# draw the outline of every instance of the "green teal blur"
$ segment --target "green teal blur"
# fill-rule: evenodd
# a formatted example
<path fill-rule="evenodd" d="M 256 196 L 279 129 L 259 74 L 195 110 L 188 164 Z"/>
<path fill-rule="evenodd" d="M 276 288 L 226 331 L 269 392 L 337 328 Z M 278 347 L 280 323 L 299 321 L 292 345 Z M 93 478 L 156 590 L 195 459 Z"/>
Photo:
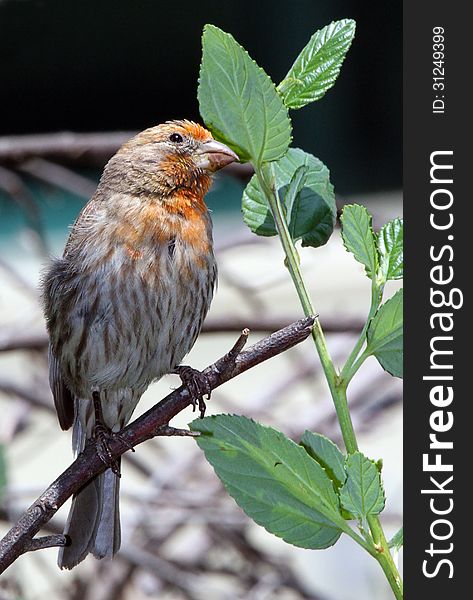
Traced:
<path fill-rule="evenodd" d="M 86 201 L 85 199 L 56 187 L 36 183 L 29 179 L 25 183 L 39 210 L 39 227 L 43 234 L 46 248 L 49 252 L 56 254 L 61 251 L 69 231 L 68 227 L 72 225 Z M 21 207 L 0 191 L 0 256 L 13 256 L 21 254 L 24 240 L 22 234 L 28 226 L 34 229 L 35 224 Z M 212 217 L 216 226 L 227 220 L 238 216 L 241 205 L 241 198 L 244 184 L 234 177 L 221 175 L 217 177 L 211 190 L 206 197 L 206 202 L 212 213 Z M 99 181 L 100 172 L 82 171 L 82 174 Z"/>

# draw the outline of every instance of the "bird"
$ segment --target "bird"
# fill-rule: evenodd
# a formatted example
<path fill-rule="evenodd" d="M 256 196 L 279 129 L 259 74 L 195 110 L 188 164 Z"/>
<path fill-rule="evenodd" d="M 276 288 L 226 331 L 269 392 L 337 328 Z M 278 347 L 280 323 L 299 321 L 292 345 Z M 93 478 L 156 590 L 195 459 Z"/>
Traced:
<path fill-rule="evenodd" d="M 71 229 L 62 257 L 53 259 L 44 274 L 41 283 L 44 314 L 49 338 L 49 379 L 60 426 L 64 431 L 73 426 L 73 448 L 77 456 L 89 440 L 95 438 L 99 454 L 109 468 L 84 486 L 73 498 L 64 533 L 69 544 L 59 549 L 58 564 L 61 569 L 72 569 L 90 553 L 98 559 L 114 557 L 120 546 L 119 489 L 119 462 L 108 457 L 107 435 L 117 435 L 129 421 L 140 398 L 150 384 L 168 373 L 178 373 L 193 395 L 198 395 L 202 415 L 205 408 L 197 371 L 180 363 L 194 345 L 212 300 L 217 280 L 217 266 L 213 250 L 212 223 L 204 198 L 210 188 L 214 172 L 239 159 L 238 155 L 226 145 L 214 139 L 209 130 L 197 123 L 186 120 L 174 120 L 146 129 L 125 143 L 106 165 L 95 193 L 82 210 Z"/>

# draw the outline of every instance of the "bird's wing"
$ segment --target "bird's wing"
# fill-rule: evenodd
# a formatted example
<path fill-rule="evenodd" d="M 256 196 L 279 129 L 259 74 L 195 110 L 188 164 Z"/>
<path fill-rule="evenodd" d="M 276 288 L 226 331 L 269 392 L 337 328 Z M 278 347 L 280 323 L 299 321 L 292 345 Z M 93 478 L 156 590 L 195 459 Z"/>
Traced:
<path fill-rule="evenodd" d="M 57 360 L 52 351 L 51 346 L 49 346 L 49 380 L 60 425 L 63 430 L 69 429 L 73 423 L 74 419 L 74 398 L 71 392 L 66 385 L 60 373 L 58 360 Z"/>

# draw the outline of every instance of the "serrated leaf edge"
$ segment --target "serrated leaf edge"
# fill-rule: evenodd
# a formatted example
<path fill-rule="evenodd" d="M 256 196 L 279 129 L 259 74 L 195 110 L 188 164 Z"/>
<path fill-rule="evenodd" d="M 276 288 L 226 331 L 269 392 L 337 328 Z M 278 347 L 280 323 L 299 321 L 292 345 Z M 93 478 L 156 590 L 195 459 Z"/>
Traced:
<path fill-rule="evenodd" d="M 203 58 L 204 40 L 206 32 L 210 30 L 214 30 L 224 39 L 230 39 L 266 78 L 268 83 L 273 86 L 275 93 L 275 97 L 280 97 L 275 85 L 271 78 L 261 66 L 254 60 L 246 49 L 235 39 L 233 35 L 212 24 L 205 24 L 202 33 L 202 58 L 200 64 L 199 71 L 197 97 L 200 105 L 200 96 L 201 82 L 203 78 Z M 262 157 L 266 144 L 267 121 L 263 119 L 265 135 L 264 133 L 265 142 L 261 146 L 258 156 L 252 156 L 231 140 L 217 127 L 211 122 L 204 121 L 206 125 L 215 137 L 225 142 L 236 151 L 240 150 L 242 162 L 252 160 L 255 164 L 259 165 L 263 163 Z M 271 157 L 270 161 L 278 160 L 286 153 L 292 141 L 292 124 L 287 107 L 282 100 L 281 104 L 284 110 L 288 126 L 288 135 L 289 139 L 286 147 L 279 155 Z M 244 124 L 247 131 L 247 139 L 251 140 L 246 121 Z M 286 126 L 283 130 L 279 131 L 276 137 L 285 134 Z M 218 107 L 214 104 L 216 111 L 219 112 Z M 267 104 L 263 103 L 265 110 Z"/>
<path fill-rule="evenodd" d="M 280 93 L 286 106 L 291 109 L 299 109 L 314 101 L 320 100 L 333 86 L 338 78 L 342 66 L 345 60 L 354 38 L 356 30 L 356 22 L 352 19 L 342 19 L 331 23 L 313 33 L 309 40 L 301 50 L 283 80 L 278 84 L 277 89 Z M 346 43 L 347 38 L 350 38 L 345 48 L 340 51 L 337 57 L 330 57 L 334 60 L 341 55 L 341 60 L 331 76 L 321 82 L 328 87 L 319 93 L 312 92 L 311 97 L 304 96 L 304 89 L 299 92 L 299 96 L 295 96 L 292 100 L 288 101 L 287 97 L 298 85 L 303 86 L 305 81 L 290 74 L 296 66 L 299 60 L 303 62 L 301 57 L 311 44 L 313 39 L 318 35 L 321 39 L 321 44 L 314 54 L 317 54 L 323 46 L 329 44 L 338 33 L 345 27 L 349 28 L 343 40 L 340 44 Z M 339 29 L 327 40 L 327 36 L 330 30 L 334 29 L 339 25 Z M 310 72 L 306 72 L 305 79 L 310 78 Z M 323 70 L 328 72 L 332 65 Z M 314 78 L 320 76 L 319 74 L 314 74 Z M 305 85 L 305 89 L 310 86 Z"/>
<path fill-rule="evenodd" d="M 389 269 L 391 266 L 391 259 L 392 253 L 390 250 L 387 254 L 382 247 L 381 249 L 381 240 L 384 245 L 385 236 L 385 232 L 387 232 L 388 227 L 392 226 L 395 222 L 399 222 L 403 230 L 403 219 L 399 217 L 396 218 L 392 219 L 383 225 L 376 237 L 376 245 L 378 253 L 379 270 L 381 270 L 382 261 L 384 256 L 388 256 L 388 266 L 387 273 L 381 274 L 388 280 L 398 280 L 403 278 L 403 273 L 395 276 L 389 276 Z"/>
<path fill-rule="evenodd" d="M 318 493 L 317 495 L 323 505 L 323 510 L 309 506 L 313 510 L 319 513 L 333 523 L 334 527 L 343 530 L 343 517 L 339 512 L 336 516 L 340 517 L 341 522 L 337 524 L 332 515 L 337 511 L 335 507 L 330 505 L 328 500 L 322 494 Z M 219 415 L 213 415 L 204 419 L 215 419 L 218 417 L 234 417 L 246 420 L 258 426 L 271 431 L 283 437 L 285 441 L 289 442 L 293 447 L 305 451 L 302 447 L 278 430 L 272 427 L 264 425 L 251 418 L 240 415 L 232 414 L 221 414 Z M 300 483 L 306 491 L 313 495 L 315 490 L 308 485 L 304 480 L 300 478 L 299 474 L 295 473 Z M 201 431 L 195 425 L 203 422 L 203 419 L 196 419 L 188 425 L 191 430 Z M 339 501 L 337 493 L 332 489 L 337 505 L 338 510 L 340 510 Z M 315 461 L 324 472 L 329 482 L 332 483 L 332 481 L 318 461 Z M 199 436 L 195 440 L 199 445 Z M 291 471 L 289 466 L 285 465 L 287 469 Z M 221 482 L 225 485 L 225 482 Z"/>
<path fill-rule="evenodd" d="M 341 229 L 342 235 L 341 234 L 343 244 L 346 250 L 351 254 L 352 254 L 356 261 L 363 265 L 367 275 L 370 279 L 374 277 L 378 269 L 379 263 L 379 259 L 376 236 L 372 224 L 372 216 L 366 208 L 365 206 L 358 204 L 348 204 L 344 205 L 340 220 L 342 227 Z M 343 234 L 343 218 L 345 209 L 350 207 L 354 207 L 363 209 L 369 217 L 369 229 L 372 235 L 375 261 L 374 270 L 372 274 L 369 267 L 365 263 L 358 259 L 352 250 L 348 248 L 345 238 Z"/>
<path fill-rule="evenodd" d="M 362 466 L 365 461 L 369 462 L 373 465 L 375 472 L 375 477 L 373 477 L 372 482 L 378 480 L 380 492 L 377 498 L 382 497 L 382 506 L 379 511 L 375 512 L 370 511 L 362 513 L 351 513 L 357 518 L 363 519 L 368 516 L 380 514 L 385 508 L 386 499 L 383 482 L 378 469 L 377 469 L 375 461 L 367 457 L 359 451 L 348 455 L 346 459 L 346 463 L 347 478 L 344 485 L 340 489 L 340 499 L 341 507 L 349 513 L 352 511 L 343 501 L 343 495 L 344 491 L 348 486 L 349 477 L 348 470 L 348 461 L 358 456 L 365 460 L 360 461 L 360 467 L 362 470 Z M 350 492 L 346 491 L 352 502 L 353 506 L 355 506 Z M 363 472 L 361 470 L 360 479 L 362 480 L 363 476 Z M 371 482 L 367 489 L 373 484 Z"/>

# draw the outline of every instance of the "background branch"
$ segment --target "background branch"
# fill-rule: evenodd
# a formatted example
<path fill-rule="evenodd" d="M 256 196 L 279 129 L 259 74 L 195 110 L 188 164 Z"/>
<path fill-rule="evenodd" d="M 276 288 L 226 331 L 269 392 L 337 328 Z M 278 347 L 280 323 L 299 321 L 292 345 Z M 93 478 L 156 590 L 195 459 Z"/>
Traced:
<path fill-rule="evenodd" d="M 23 135 L 0 137 L 0 164 L 17 165 L 29 160 L 38 158 L 43 159 L 56 160 L 60 162 L 77 164 L 93 164 L 102 166 L 114 155 L 120 146 L 139 132 L 133 131 L 116 131 L 112 132 L 77 133 L 65 132 L 43 134 Z M 247 163 L 245 164 L 234 164 L 227 167 L 226 172 L 247 180 L 253 173 L 252 167 Z"/>
<path fill-rule="evenodd" d="M 84 450 L 77 458 L 28 509 L 0 542 L 0 574 L 19 557 L 33 547 L 32 540 L 44 524 L 50 520 L 62 504 L 91 479 L 104 471 L 106 467 L 100 458 L 93 442 L 89 442 Z M 235 356 L 242 346 L 242 342 L 246 335 L 242 334 L 234 348 L 227 354 L 205 369 L 204 373 L 208 379 L 210 387 L 214 389 L 243 372 L 301 342 L 310 335 L 315 318 L 310 317 L 300 320 L 276 332 Z M 117 458 L 127 450 L 155 436 L 159 427 L 166 424 L 192 402 L 186 387 L 182 386 L 163 399 L 122 431 L 119 437 L 113 438 L 110 443 L 110 450 L 113 458 Z"/>
<path fill-rule="evenodd" d="M 9 136 L 0 138 L 0 162 L 20 162 L 33 157 L 53 158 L 71 160 L 75 161 L 82 158 L 99 160 L 101 162 L 108 160 L 124 142 L 134 136 L 138 132 L 130 131 L 120 131 L 107 133 L 84 133 L 62 132 L 57 133 Z"/>
<path fill-rule="evenodd" d="M 204 322 L 201 334 L 228 333 L 237 333 L 247 326 L 252 332 L 265 333 L 282 328 L 285 323 L 294 321 L 295 315 L 288 315 L 284 317 L 277 316 L 243 317 L 236 316 L 210 317 Z M 0 352 L 19 350 L 46 350 L 49 340 L 45 329 L 33 332 L 10 328 L 0 332 Z M 358 334 L 363 326 L 361 319 L 343 317 L 335 319 L 329 317 L 324 319 L 324 331 L 328 333 L 337 333 Z"/>

